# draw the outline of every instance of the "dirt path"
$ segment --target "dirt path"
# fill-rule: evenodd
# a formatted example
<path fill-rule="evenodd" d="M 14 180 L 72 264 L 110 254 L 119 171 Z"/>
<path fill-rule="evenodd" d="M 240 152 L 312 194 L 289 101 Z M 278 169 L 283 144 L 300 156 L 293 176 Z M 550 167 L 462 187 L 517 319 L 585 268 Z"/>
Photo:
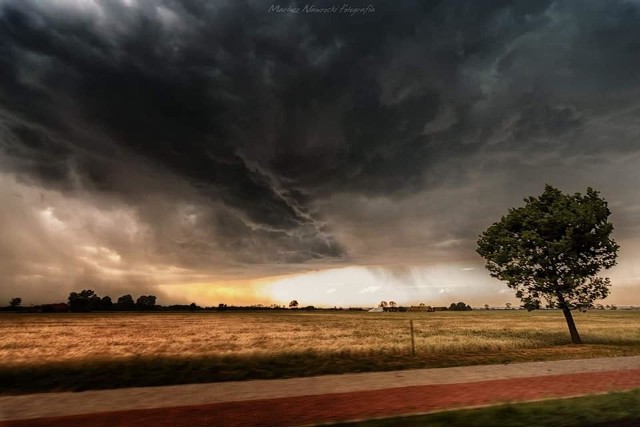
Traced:
<path fill-rule="evenodd" d="M 341 375 L 266 381 L 258 381 L 96 391 L 76 393 L 51 393 L 32 395 L 0 397 L 0 426 L 138 426 L 143 425 L 166 426 L 269 426 L 302 425 L 428 412 L 450 408 L 484 405 L 501 402 L 572 396 L 640 387 L 640 356 L 515 364 Z"/>

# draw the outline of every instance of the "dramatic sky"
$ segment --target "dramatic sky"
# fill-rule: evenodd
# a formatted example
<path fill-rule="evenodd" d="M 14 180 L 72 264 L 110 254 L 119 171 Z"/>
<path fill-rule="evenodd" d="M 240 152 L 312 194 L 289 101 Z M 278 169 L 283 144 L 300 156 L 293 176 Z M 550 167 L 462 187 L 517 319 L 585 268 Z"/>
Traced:
<path fill-rule="evenodd" d="M 516 300 L 504 284 L 490 278 L 475 250 L 478 235 L 510 207 L 522 205 L 524 197 L 542 193 L 546 182 L 572 193 L 594 186 L 609 203 L 620 251 L 619 264 L 607 273 L 614 283 L 608 303 L 640 305 L 640 1 L 466 1 L 282 2 L 235 0 L 0 0 L 0 302 L 21 296 L 25 304 L 65 300 L 70 291 L 92 288 L 100 295 L 155 294 L 160 304 L 196 302 L 203 305 L 289 302 L 329 306 L 371 305 L 381 300 L 442 305 L 461 300 L 474 305 L 500 305 Z"/>

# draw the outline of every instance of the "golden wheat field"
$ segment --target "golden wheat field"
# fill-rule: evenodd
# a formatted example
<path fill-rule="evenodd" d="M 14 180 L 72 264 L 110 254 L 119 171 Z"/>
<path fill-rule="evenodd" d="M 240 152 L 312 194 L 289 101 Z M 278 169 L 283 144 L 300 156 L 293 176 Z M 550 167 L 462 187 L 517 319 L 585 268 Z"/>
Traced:
<path fill-rule="evenodd" d="M 292 311 L 282 312 L 116 313 L 62 314 L 0 314 L 0 363 L 6 366 L 78 360 L 162 356 L 196 357 L 210 355 L 232 355 L 275 354 L 285 352 L 405 352 L 410 345 L 409 319 L 414 321 L 416 353 L 498 352 L 512 350 L 541 348 L 567 344 L 569 339 L 564 318 L 559 311 L 492 311 L 413 313 L 313 312 Z M 598 345 L 637 346 L 640 342 L 640 311 L 592 311 L 573 315 L 585 343 Z"/>

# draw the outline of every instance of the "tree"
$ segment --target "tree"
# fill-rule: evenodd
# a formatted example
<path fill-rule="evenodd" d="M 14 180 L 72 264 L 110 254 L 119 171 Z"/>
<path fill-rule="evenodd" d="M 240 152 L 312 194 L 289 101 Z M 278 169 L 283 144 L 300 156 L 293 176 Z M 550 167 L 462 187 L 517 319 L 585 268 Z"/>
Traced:
<path fill-rule="evenodd" d="M 289 308 L 297 308 L 299 304 L 297 300 L 292 300 L 289 304 Z"/>
<path fill-rule="evenodd" d="M 68 298 L 68 302 L 69 308 L 72 312 L 86 312 L 90 311 L 95 308 L 96 304 L 99 303 L 100 299 L 93 290 L 87 289 L 89 290 L 84 289 L 79 293 L 71 292 Z"/>
<path fill-rule="evenodd" d="M 118 309 L 123 310 L 132 310 L 135 306 L 134 300 L 130 294 L 129 294 L 121 296 L 117 300 L 117 305 Z"/>
<path fill-rule="evenodd" d="M 18 297 L 16 298 L 12 298 L 10 301 L 10 305 L 11 309 L 15 309 L 14 310 L 19 308 L 22 302 L 22 299 Z"/>
<path fill-rule="evenodd" d="M 491 307 L 487 304 L 484 305 L 485 310 L 489 310 L 490 308 Z"/>
<path fill-rule="evenodd" d="M 103 296 L 100 302 L 100 309 L 105 310 L 111 310 L 113 307 L 113 303 L 110 297 L 108 296 Z"/>
<path fill-rule="evenodd" d="M 542 299 L 546 300 L 549 307 L 562 309 L 573 343 L 579 344 L 581 340 L 571 314 L 571 309 L 591 307 L 594 301 L 605 298 L 609 295 L 610 280 L 596 275 L 601 270 L 615 266 L 619 247 L 610 236 L 614 227 L 608 219 L 610 212 L 606 202 L 593 188 L 588 188 L 586 194 L 567 195 L 547 184 L 542 196 L 525 198 L 525 206 L 510 209 L 507 214 L 479 235 L 477 252 L 486 260 L 486 267 L 492 276 L 508 283 L 527 308 L 539 308 Z"/>
<path fill-rule="evenodd" d="M 142 310 L 147 310 L 151 309 L 155 307 L 156 300 L 156 296 L 152 295 L 141 295 L 136 301 L 136 307 Z"/>
<path fill-rule="evenodd" d="M 471 311 L 472 309 L 471 307 L 463 302 L 459 302 L 457 303 L 453 303 L 449 306 L 449 310 L 454 311 Z"/>
<path fill-rule="evenodd" d="M 541 309 L 541 301 L 533 299 L 529 300 L 523 301 L 522 309 L 523 308 L 527 309 L 527 311 L 531 311 L 539 309 Z"/>
<path fill-rule="evenodd" d="M 95 293 L 89 297 L 88 300 L 88 311 L 101 310 L 102 308 L 102 299 Z"/>

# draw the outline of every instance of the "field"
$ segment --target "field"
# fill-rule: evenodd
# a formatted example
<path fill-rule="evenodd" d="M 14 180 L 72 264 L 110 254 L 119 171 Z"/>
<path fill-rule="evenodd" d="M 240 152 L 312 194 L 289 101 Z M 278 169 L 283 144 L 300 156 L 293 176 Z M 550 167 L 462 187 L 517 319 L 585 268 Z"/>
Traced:
<path fill-rule="evenodd" d="M 15 392 L 56 389 L 74 389 L 229 380 L 253 378 L 271 378 L 332 373 L 536 360 L 640 354 L 640 311 L 594 311 L 573 314 L 585 345 L 571 345 L 563 315 L 557 311 L 497 311 L 411 313 L 309 312 L 300 311 L 264 312 L 31 314 L 1 314 L 0 322 L 0 392 Z M 414 321 L 416 355 L 412 357 L 409 319 Z"/>

